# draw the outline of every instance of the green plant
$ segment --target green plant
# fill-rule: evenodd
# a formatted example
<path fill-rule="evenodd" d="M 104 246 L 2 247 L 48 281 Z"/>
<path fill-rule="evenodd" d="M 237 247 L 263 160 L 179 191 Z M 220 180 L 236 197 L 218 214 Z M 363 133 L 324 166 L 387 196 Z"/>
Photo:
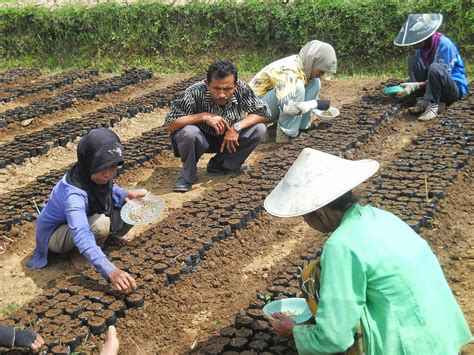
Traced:
<path fill-rule="evenodd" d="M 1 313 L 4 317 L 5 316 L 18 311 L 21 307 L 15 302 L 11 302 L 0 308 L 0 315 Z"/>
<path fill-rule="evenodd" d="M 394 46 L 393 39 L 410 12 L 442 12 L 446 18 L 441 30 L 457 42 L 463 55 L 467 58 L 474 57 L 474 7 L 470 0 L 386 0 L 362 0 L 352 1 L 342 0 L 296 1 L 289 3 L 273 0 L 248 0 L 240 2 L 221 0 L 210 3 L 193 0 L 183 5 L 172 5 L 159 2 L 138 2 L 128 5 L 106 3 L 93 7 L 68 7 L 51 10 L 35 7 L 13 8 L 0 8 L 0 67 L 20 66 L 45 68 L 49 70 L 95 66 L 107 71 L 117 71 L 134 63 L 144 64 L 151 69 L 162 71 L 203 71 L 211 60 L 224 57 L 236 62 L 243 71 L 255 72 L 271 60 L 295 53 L 309 40 L 318 39 L 329 42 L 337 49 L 340 70 L 345 73 L 376 72 L 392 71 L 394 62 L 403 67 L 407 49 Z M 392 63 L 387 70 L 386 62 Z"/>

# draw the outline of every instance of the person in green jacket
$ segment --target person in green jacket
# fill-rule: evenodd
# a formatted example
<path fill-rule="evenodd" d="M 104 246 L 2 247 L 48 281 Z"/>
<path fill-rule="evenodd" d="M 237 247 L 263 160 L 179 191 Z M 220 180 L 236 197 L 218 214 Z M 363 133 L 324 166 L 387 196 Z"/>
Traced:
<path fill-rule="evenodd" d="M 308 225 L 323 233 L 331 233 L 323 248 L 320 261 L 321 271 L 319 292 L 315 292 L 317 307 L 315 318 L 316 325 L 297 325 L 289 318 L 277 313 L 272 315 L 271 325 L 278 334 L 284 336 L 293 336 L 299 354 L 337 353 L 353 348 L 356 331 L 362 326 L 363 351 L 367 354 L 422 354 L 439 355 L 458 354 L 462 346 L 470 342 L 473 338 L 462 312 L 448 285 L 438 261 L 426 241 L 400 219 L 389 212 L 370 206 L 363 206 L 356 202 L 351 190 L 374 174 L 380 165 L 374 160 L 351 161 L 305 147 L 285 176 L 265 200 L 265 208 L 270 214 L 280 217 L 302 216 Z"/>

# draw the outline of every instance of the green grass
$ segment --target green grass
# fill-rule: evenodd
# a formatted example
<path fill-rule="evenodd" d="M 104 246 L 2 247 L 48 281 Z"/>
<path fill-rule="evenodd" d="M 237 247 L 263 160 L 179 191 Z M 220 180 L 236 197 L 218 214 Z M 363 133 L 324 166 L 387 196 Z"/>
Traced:
<path fill-rule="evenodd" d="M 137 67 L 151 70 L 157 73 L 164 73 L 169 74 L 186 72 L 187 73 L 203 73 L 213 60 L 225 58 L 234 62 L 238 68 L 240 74 L 249 76 L 253 75 L 269 63 L 284 56 L 268 51 L 257 52 L 241 51 L 237 54 L 233 52 L 223 52 L 213 51 L 199 57 L 195 57 L 191 60 L 186 60 L 181 56 L 152 56 L 148 57 L 134 56 L 126 59 L 110 57 L 94 58 L 76 58 L 72 61 L 60 63 L 51 60 L 45 64 L 32 57 L 25 57 L 13 60 L 0 59 L 0 69 L 4 70 L 12 68 L 39 68 L 44 72 L 52 74 L 69 70 L 74 70 L 86 68 L 98 68 L 101 72 L 120 73 L 124 68 Z M 361 60 L 339 58 L 337 77 L 394 77 L 403 78 L 407 76 L 406 63 L 405 58 L 394 58 L 377 63 L 373 62 L 369 65 Z M 474 66 L 471 64 L 472 60 L 465 59 L 466 70 L 468 78 L 474 78 Z"/>
<path fill-rule="evenodd" d="M 115 72 L 134 66 L 165 73 L 204 71 L 212 60 L 225 58 L 234 61 L 242 73 L 254 73 L 273 60 L 298 52 L 302 45 L 313 39 L 319 39 L 332 44 L 336 48 L 339 58 L 339 75 L 397 75 L 403 72 L 406 65 L 401 58 L 407 54 L 406 50 L 393 46 L 393 39 L 409 12 L 442 12 L 446 19 L 441 30 L 452 37 L 464 55 L 474 56 L 472 37 L 474 30 L 474 8 L 469 1 L 441 0 L 365 0 L 351 1 L 343 0 L 297 1 L 286 3 L 279 0 L 245 0 L 237 2 L 230 0 L 218 0 L 210 2 L 191 0 L 183 5 L 174 5 L 157 2 L 140 1 L 124 6 L 111 2 L 91 7 L 67 6 L 52 10 L 40 7 L 0 8 L 0 38 L 0 68 L 25 67 L 54 71 L 94 67 L 106 72 Z"/>
<path fill-rule="evenodd" d="M 6 316 L 17 311 L 21 309 L 21 307 L 15 302 L 11 302 L 1 308 L 0 309 L 0 314 L 3 314 L 1 315 Z"/>

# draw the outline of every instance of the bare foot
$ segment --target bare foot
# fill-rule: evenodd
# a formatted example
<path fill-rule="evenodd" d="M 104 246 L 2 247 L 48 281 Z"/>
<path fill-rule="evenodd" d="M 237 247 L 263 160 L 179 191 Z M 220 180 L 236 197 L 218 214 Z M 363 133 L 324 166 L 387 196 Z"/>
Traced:
<path fill-rule="evenodd" d="M 100 355 L 115 355 L 118 353 L 119 347 L 119 340 L 118 340 L 116 328 L 113 326 L 109 326 L 107 335 L 106 340 L 102 349 L 100 353 Z"/>
<path fill-rule="evenodd" d="M 70 255 L 70 259 L 73 265 L 76 270 L 77 271 L 81 272 L 90 267 L 90 264 L 86 258 L 77 251 L 73 251 Z"/>

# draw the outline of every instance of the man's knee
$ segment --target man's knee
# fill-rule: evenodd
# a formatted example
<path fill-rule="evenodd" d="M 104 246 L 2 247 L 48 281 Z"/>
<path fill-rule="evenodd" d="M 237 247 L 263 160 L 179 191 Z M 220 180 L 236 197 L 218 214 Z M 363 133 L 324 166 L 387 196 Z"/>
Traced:
<path fill-rule="evenodd" d="M 267 130 L 267 128 L 265 124 L 264 123 L 260 123 L 254 126 L 254 130 L 251 135 L 250 138 L 250 139 L 258 141 L 262 141 L 264 137 Z"/>
<path fill-rule="evenodd" d="M 192 125 L 189 125 L 185 126 L 176 132 L 175 137 L 176 140 L 178 144 L 182 143 L 193 142 L 201 133 L 200 129 L 196 126 Z"/>

